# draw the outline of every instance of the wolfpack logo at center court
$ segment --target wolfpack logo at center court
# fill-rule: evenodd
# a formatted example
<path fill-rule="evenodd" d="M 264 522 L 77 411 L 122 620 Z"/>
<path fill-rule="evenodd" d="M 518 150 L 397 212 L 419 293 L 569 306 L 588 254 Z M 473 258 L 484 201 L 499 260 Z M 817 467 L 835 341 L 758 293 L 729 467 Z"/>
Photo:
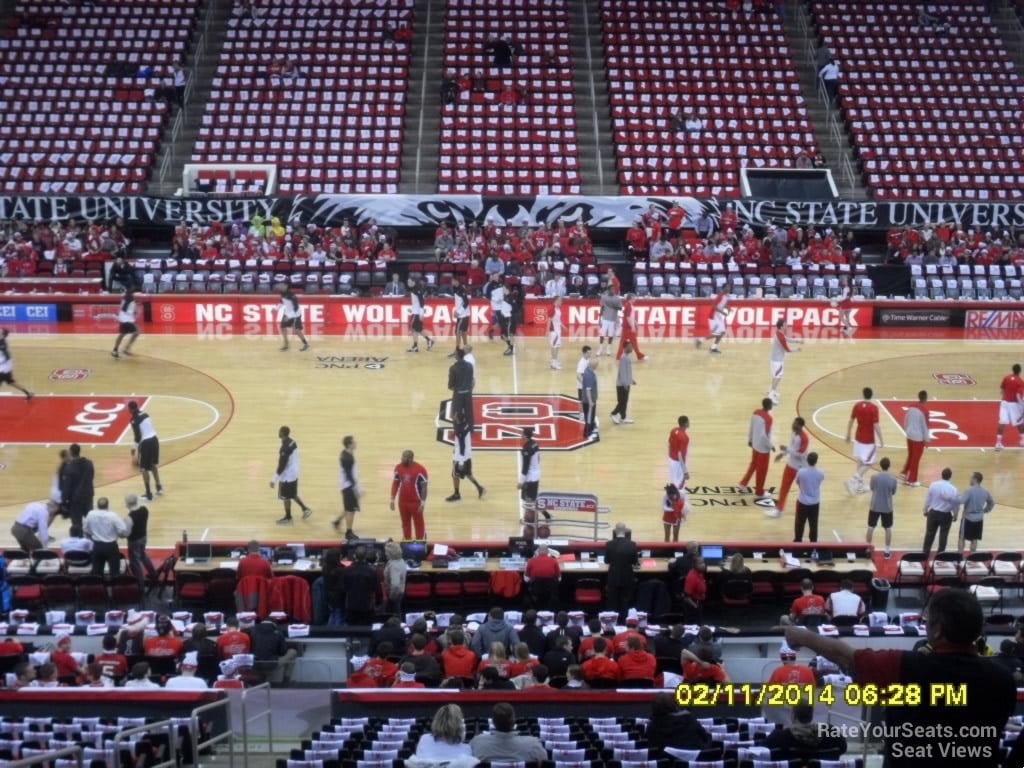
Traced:
<path fill-rule="evenodd" d="M 583 436 L 583 426 L 578 398 L 562 395 L 525 395 L 475 394 L 473 398 L 474 427 L 472 443 L 473 450 L 518 450 L 523 443 L 522 429 L 529 426 L 534 428 L 534 440 L 538 442 L 542 450 L 575 450 L 593 443 Z M 454 445 L 450 399 L 440 403 L 438 420 L 437 441 Z"/>

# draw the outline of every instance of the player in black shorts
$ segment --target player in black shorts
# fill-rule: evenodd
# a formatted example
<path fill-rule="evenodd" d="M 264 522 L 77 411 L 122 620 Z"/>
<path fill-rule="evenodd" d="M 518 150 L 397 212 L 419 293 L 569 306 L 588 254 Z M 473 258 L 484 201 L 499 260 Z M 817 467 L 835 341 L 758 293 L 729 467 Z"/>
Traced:
<path fill-rule="evenodd" d="M 343 448 L 339 457 L 339 486 L 341 490 L 343 506 L 343 514 L 335 519 L 332 524 L 335 530 L 340 530 L 340 524 L 343 517 L 346 525 L 344 535 L 347 541 L 358 538 L 353 531 L 353 525 L 355 514 L 360 511 L 359 500 L 362 494 L 354 452 L 356 448 L 356 441 L 353 435 L 343 437 Z"/>
<path fill-rule="evenodd" d="M 14 377 L 13 368 L 13 364 L 6 340 L 9 334 L 8 329 L 0 329 L 0 386 L 6 384 L 22 392 L 25 396 L 28 402 L 34 397 L 33 393 L 18 384 Z"/>
<path fill-rule="evenodd" d="M 465 420 L 462 412 L 456 412 L 453 417 L 454 429 L 454 440 L 452 478 L 454 491 L 452 495 L 446 498 L 446 502 L 456 502 L 461 500 L 460 487 L 460 481 L 467 478 L 475 487 L 478 493 L 478 498 L 482 498 L 487 490 L 473 477 L 472 462 L 472 449 L 471 442 L 472 428 Z"/>
<path fill-rule="evenodd" d="M 301 351 L 308 350 L 309 344 L 303 332 L 302 316 L 297 297 L 292 290 L 288 283 L 281 285 L 281 315 L 280 328 L 283 344 L 281 351 L 289 350 L 288 336 L 289 330 L 296 335 L 302 343 Z"/>
<path fill-rule="evenodd" d="M 163 491 L 158 468 L 159 462 L 159 439 L 149 415 L 142 411 L 136 401 L 132 400 L 128 404 L 128 409 L 131 415 L 131 424 L 135 446 L 133 454 L 143 478 L 145 490 L 145 498 L 149 501 L 153 500 L 150 482 L 151 473 L 155 482 L 157 496 L 162 495 Z"/>
<path fill-rule="evenodd" d="M 129 286 L 124 292 L 118 314 L 119 328 L 117 337 L 111 355 L 115 358 L 119 358 L 121 354 L 132 356 L 131 348 L 140 334 L 137 324 L 136 311 L 136 305 L 133 288 Z M 123 351 L 119 349 L 122 342 L 126 336 L 130 337 Z"/>

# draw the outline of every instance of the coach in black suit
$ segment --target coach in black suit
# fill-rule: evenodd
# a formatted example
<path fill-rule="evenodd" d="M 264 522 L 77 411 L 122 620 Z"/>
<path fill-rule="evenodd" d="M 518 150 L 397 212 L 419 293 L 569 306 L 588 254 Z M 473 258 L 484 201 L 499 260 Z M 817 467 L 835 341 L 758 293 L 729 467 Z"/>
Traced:
<path fill-rule="evenodd" d="M 619 613 L 620 621 L 624 622 L 632 599 L 636 581 L 634 567 L 638 560 L 638 551 L 635 543 L 631 541 L 631 531 L 621 522 L 614 527 L 613 537 L 605 547 L 605 561 L 608 569 L 607 576 L 607 594 L 608 608 Z"/>
<path fill-rule="evenodd" d="M 75 442 L 69 446 L 69 460 L 62 469 L 60 482 L 62 498 L 61 506 L 64 516 L 70 517 L 72 527 L 82 528 L 84 518 L 93 507 L 95 470 L 92 461 L 81 455 L 81 446 Z"/>

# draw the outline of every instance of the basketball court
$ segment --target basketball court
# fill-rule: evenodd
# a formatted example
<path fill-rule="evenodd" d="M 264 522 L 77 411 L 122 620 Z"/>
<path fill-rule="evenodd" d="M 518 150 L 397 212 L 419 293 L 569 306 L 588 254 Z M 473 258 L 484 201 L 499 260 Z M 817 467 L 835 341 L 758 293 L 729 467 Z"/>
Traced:
<path fill-rule="evenodd" d="M 330 522 L 339 514 L 338 455 L 343 435 L 354 434 L 364 495 L 355 528 L 360 537 L 399 538 L 398 515 L 388 510 L 392 468 L 407 447 L 429 471 L 431 482 L 426 512 L 428 538 L 439 540 L 500 540 L 519 533 L 516 484 L 521 427 L 533 424 L 543 449 L 541 491 L 592 493 L 611 511 L 601 518 L 603 539 L 608 523 L 627 522 L 638 540 L 661 541 L 660 503 L 667 476 L 665 441 L 679 414 L 691 417 L 690 497 L 693 513 L 681 532 L 682 539 L 790 541 L 795 492 L 777 520 L 735 488 L 748 462 L 747 423 L 769 386 L 769 342 L 763 331 L 740 329 L 724 341 L 720 357 L 696 350 L 691 338 L 640 338 L 650 362 L 636 365 L 629 412 L 636 424 L 613 426 L 615 358 L 600 358 L 600 441 L 584 441 L 576 396 L 575 367 L 582 343 L 596 344 L 596 329 L 572 328 L 565 338 L 560 372 L 549 368 L 547 340 L 539 336 L 521 337 L 514 358 L 476 329 L 477 374 L 473 471 L 488 492 L 482 500 L 464 483 L 461 503 L 443 501 L 451 493 L 447 374 L 453 342 L 444 327 L 433 352 L 407 353 L 408 339 L 397 325 L 361 326 L 338 337 L 313 328 L 310 352 L 281 352 L 272 326 L 211 323 L 184 334 L 146 332 L 130 358 L 112 360 L 110 334 L 11 334 L 18 380 L 38 394 L 31 404 L 7 389 L 0 396 L 0 514 L 0 543 L 12 544 L 8 525 L 26 502 L 47 497 L 62 446 L 78 441 L 97 467 L 97 496 L 107 496 L 121 513 L 124 494 L 141 492 L 142 482 L 131 465 L 127 402 L 134 398 L 150 413 L 161 440 L 161 473 L 167 494 L 151 503 L 150 546 L 170 546 L 186 529 L 191 539 L 329 540 L 335 536 Z M 922 463 L 922 488 L 900 487 L 896 501 L 895 548 L 920 547 L 926 486 L 948 465 L 958 488 L 966 488 L 971 471 L 980 470 L 998 505 L 987 521 L 982 548 L 1024 548 L 1019 520 L 1024 490 L 1021 449 L 993 452 L 1000 381 L 1020 355 L 1019 339 L 969 338 L 970 331 L 919 332 L 928 338 L 885 338 L 882 331 L 859 330 L 851 340 L 831 328 L 815 331 L 799 354 L 789 354 L 774 421 L 776 445 L 786 444 L 793 416 L 804 416 L 825 473 L 820 538 L 824 541 L 862 541 L 869 497 L 848 497 L 844 483 L 855 467 L 844 438 L 849 412 L 864 386 L 871 386 L 881 406 L 885 451 L 898 473 L 904 459 L 903 410 L 921 389 L 928 389 L 934 440 Z M 279 426 L 288 424 L 301 449 L 300 495 L 316 514 L 287 528 L 274 524 L 282 509 L 269 485 L 276 464 Z M 592 516 L 583 512 L 572 524 L 554 524 L 552 536 L 589 536 Z M 779 485 L 783 462 L 772 464 L 768 485 Z"/>

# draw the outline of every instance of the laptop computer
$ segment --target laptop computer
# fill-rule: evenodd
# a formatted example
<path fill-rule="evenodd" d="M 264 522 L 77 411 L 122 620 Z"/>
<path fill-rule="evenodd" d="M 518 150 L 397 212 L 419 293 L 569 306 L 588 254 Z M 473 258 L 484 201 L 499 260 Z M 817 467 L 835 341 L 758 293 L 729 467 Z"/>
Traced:
<path fill-rule="evenodd" d="M 817 550 L 817 556 L 816 561 L 818 565 L 834 565 L 833 553 L 830 549 Z"/>
<path fill-rule="evenodd" d="M 207 542 L 189 542 L 186 548 L 185 556 L 187 560 L 194 564 L 204 564 L 209 563 L 212 559 L 212 544 Z"/>
<path fill-rule="evenodd" d="M 701 545 L 701 556 L 704 560 L 707 566 L 720 566 L 724 559 L 724 547 L 720 545 Z"/>

